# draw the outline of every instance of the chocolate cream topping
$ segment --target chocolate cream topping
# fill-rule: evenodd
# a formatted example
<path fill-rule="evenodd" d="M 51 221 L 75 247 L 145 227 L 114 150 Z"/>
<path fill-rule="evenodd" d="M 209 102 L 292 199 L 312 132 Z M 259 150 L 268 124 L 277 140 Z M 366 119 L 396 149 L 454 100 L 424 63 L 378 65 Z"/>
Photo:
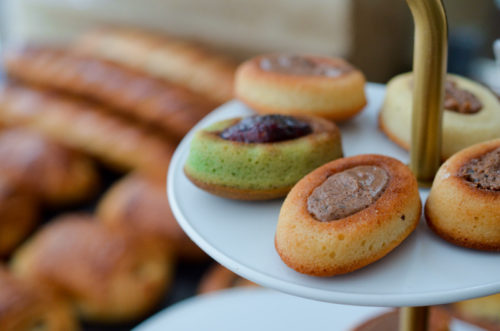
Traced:
<path fill-rule="evenodd" d="M 353 68 L 347 64 L 341 63 L 337 65 L 332 65 L 331 63 L 321 62 L 311 57 L 286 54 L 275 54 L 271 55 L 267 55 L 261 59 L 260 64 L 261 69 L 265 71 L 271 71 L 285 74 L 300 75 L 326 76 L 329 77 L 338 77 L 352 70 Z"/>
<path fill-rule="evenodd" d="M 465 114 L 471 114 L 479 112 L 482 109 L 483 105 L 475 95 L 468 91 L 463 89 L 460 89 L 455 82 L 448 80 L 445 84 L 445 94 L 444 107 L 445 109 Z"/>
<path fill-rule="evenodd" d="M 481 157 L 473 159 L 463 166 L 461 168 L 459 172 L 460 176 L 477 188 L 500 192 L 500 146 L 494 150 L 481 156 Z"/>
<path fill-rule="evenodd" d="M 307 201 L 309 213 L 319 220 L 325 222 L 344 218 L 366 208 L 377 200 L 382 194 L 389 180 L 389 176 L 385 170 L 377 166 L 358 166 L 332 175 L 313 191 Z"/>

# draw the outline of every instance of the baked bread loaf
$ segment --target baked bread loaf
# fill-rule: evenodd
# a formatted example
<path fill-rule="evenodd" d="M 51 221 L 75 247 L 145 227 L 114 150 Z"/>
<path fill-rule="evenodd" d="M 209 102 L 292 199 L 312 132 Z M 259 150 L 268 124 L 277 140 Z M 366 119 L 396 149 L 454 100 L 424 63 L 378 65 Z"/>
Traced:
<path fill-rule="evenodd" d="M 164 176 L 168 167 L 175 145 L 149 129 L 135 125 L 129 121 L 109 114 L 102 108 L 95 105 L 84 103 L 76 99 L 68 98 L 41 90 L 17 85 L 8 84 L 0 87 L 0 124 L 11 126 L 25 126 L 48 137 L 54 141 L 91 155 L 120 170 L 132 170 L 137 169 L 149 174 Z"/>
<path fill-rule="evenodd" d="M 38 200 L 31 194 L 22 190 L 16 185 L 10 181 L 4 176 L 0 174 L 0 257 L 8 255 L 32 230 L 36 224 L 39 215 Z"/>
<path fill-rule="evenodd" d="M 452 308 L 453 312 L 458 314 L 458 317 L 476 325 L 480 326 L 486 330 L 491 331 L 496 331 L 500 330 L 500 293 L 489 296 L 453 303 Z"/>
<path fill-rule="evenodd" d="M 197 260 L 206 259 L 207 255 L 196 245 L 190 240 L 178 224 L 169 206 L 165 190 L 165 181 L 152 178 L 137 173 L 131 174 L 112 186 L 99 203 L 97 210 L 98 219 L 105 224 L 114 227 L 124 227 L 144 236 L 156 238 L 183 260 Z"/>
<path fill-rule="evenodd" d="M 361 72 L 342 59 L 304 55 L 278 54 L 268 54 L 259 56 L 245 62 L 237 70 L 235 85 L 235 96 L 260 114 L 270 114 L 274 113 L 298 115 L 314 115 L 337 121 L 345 120 L 352 117 L 362 110 L 366 103 L 364 88 L 365 84 L 365 78 Z"/>
<path fill-rule="evenodd" d="M 148 74 L 154 77 L 158 77 L 187 88 L 204 95 L 218 103 L 223 103 L 233 98 L 233 82 L 236 65 L 228 59 L 209 51 L 205 48 L 190 42 L 184 41 L 168 36 L 160 35 L 135 29 L 117 28 L 108 27 L 94 30 L 85 34 L 75 43 L 74 48 L 77 52 L 109 60 Z"/>
<path fill-rule="evenodd" d="M 463 77 L 449 74 L 446 82 L 443 120 L 442 129 L 442 156 L 444 160 L 460 150 L 477 143 L 493 139 L 500 138 L 500 101 L 492 91 L 481 85 Z M 385 100 L 379 116 L 379 123 L 382 131 L 394 142 L 408 150 L 410 146 L 413 99 L 412 94 L 412 73 L 405 73 L 392 78 L 387 85 Z"/>
<path fill-rule="evenodd" d="M 32 47 L 21 49 L 6 51 L 4 64 L 9 75 L 25 82 L 87 98 L 100 102 L 116 112 L 157 127 L 170 136 L 176 139 L 180 139 L 202 118 L 216 106 L 213 102 L 188 90 L 149 76 L 103 60 L 75 54 L 64 50 L 39 47 Z"/>
<path fill-rule="evenodd" d="M 425 213 L 429 227 L 442 238 L 454 244 L 470 248 L 483 250 L 500 251 L 500 138 L 490 141 L 476 144 L 455 154 L 442 165 L 437 173 L 425 206 Z"/>
<path fill-rule="evenodd" d="M 67 302 L 62 300 L 46 289 L 34 285 L 16 278 L 7 271 L 4 267 L 0 267 L 0 327 L 2 331 L 40 330 L 53 331 L 71 331 L 80 329 Z"/>
<path fill-rule="evenodd" d="M 0 131 L 0 176 L 6 176 L 11 181 L 26 190 L 33 193 L 43 201 L 53 206 L 73 203 L 87 199 L 95 193 L 98 183 L 98 173 L 92 161 L 87 157 L 53 142 L 34 132 L 24 129 L 19 128 Z"/>
<path fill-rule="evenodd" d="M 324 119 L 304 116 L 294 117 L 279 115 L 267 115 L 223 120 L 197 132 L 192 140 L 189 155 L 184 168 L 185 175 L 197 186 L 213 194 L 228 198 L 244 200 L 258 200 L 271 199 L 285 196 L 294 184 L 308 172 L 325 163 L 342 156 L 340 132 L 334 124 Z"/>
<path fill-rule="evenodd" d="M 32 281 L 44 284 L 67 296 L 74 305 L 81 317 L 86 320 L 116 322 L 136 319 L 147 312 L 158 302 L 171 280 L 172 263 L 166 251 L 153 240 L 141 238 L 132 232 L 107 228 L 89 215 L 68 215 L 51 222 L 17 251 L 12 260 L 12 269 L 18 275 Z"/>
<path fill-rule="evenodd" d="M 230 288 L 244 286 L 256 286 L 256 284 L 246 279 L 239 276 L 223 266 L 219 264 L 214 264 L 203 276 L 200 282 L 198 289 L 198 294 L 203 294 L 217 291 Z"/>
<path fill-rule="evenodd" d="M 376 261 L 386 255 L 403 241 L 417 226 L 421 213 L 421 205 L 417 182 L 409 168 L 396 159 L 379 155 L 359 155 L 333 161 L 318 168 L 299 181 L 289 193 L 281 208 L 275 238 L 275 246 L 282 260 L 292 269 L 305 274 L 317 276 L 332 276 L 353 271 Z"/>

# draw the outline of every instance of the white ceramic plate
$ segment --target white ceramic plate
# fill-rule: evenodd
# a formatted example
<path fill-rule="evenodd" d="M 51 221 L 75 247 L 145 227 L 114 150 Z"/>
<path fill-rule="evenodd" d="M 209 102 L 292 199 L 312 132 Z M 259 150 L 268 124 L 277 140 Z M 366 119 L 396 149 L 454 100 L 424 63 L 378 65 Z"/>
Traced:
<path fill-rule="evenodd" d="M 262 285 L 295 295 L 322 301 L 358 305 L 389 306 L 414 306 L 447 303 L 500 292 L 500 254 L 470 250 L 451 245 L 434 235 L 427 227 L 423 219 L 415 232 L 391 253 L 379 261 L 357 271 L 345 275 L 327 278 L 318 278 L 297 273 L 283 263 L 274 249 L 274 237 L 276 224 L 282 200 L 264 202 L 243 202 L 220 198 L 209 194 L 192 185 L 182 172 L 193 132 L 189 133 L 179 146 L 171 162 L 168 177 L 168 196 L 173 211 L 182 228 L 199 246 L 221 264 L 244 277 Z M 367 153 L 378 153 L 395 157 L 408 163 L 408 154 L 386 138 L 377 128 L 377 114 L 383 100 L 384 85 L 369 84 L 367 90 L 369 104 L 363 112 L 353 120 L 341 125 L 344 152 L 346 156 Z M 195 130 L 221 119 L 250 114 L 250 110 L 237 101 L 232 101 L 214 111 L 196 126 Z M 424 189 L 421 193 L 424 202 L 428 192 Z"/>

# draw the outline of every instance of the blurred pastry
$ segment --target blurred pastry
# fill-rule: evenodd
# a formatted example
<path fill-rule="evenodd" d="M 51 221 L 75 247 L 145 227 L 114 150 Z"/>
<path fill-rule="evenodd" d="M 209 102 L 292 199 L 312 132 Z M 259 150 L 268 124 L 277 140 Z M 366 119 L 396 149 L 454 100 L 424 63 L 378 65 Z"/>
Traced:
<path fill-rule="evenodd" d="M 77 322 L 67 302 L 64 301 L 47 290 L 43 288 L 19 279 L 8 273 L 6 269 L 0 266 L 0 329 L 3 331 L 39 330 L 50 331 L 70 331 L 79 329 Z"/>
<path fill-rule="evenodd" d="M 193 43 L 179 40 L 169 36 L 163 36 L 135 29 L 117 28 L 110 27 L 93 30 L 83 35 L 74 45 L 74 49 L 78 52 L 109 60 L 180 85 L 211 98 L 218 103 L 223 103 L 233 98 L 233 82 L 236 65 L 231 61 Z"/>
<path fill-rule="evenodd" d="M 294 184 L 306 174 L 315 168 L 327 162 L 342 156 L 342 152 L 340 132 L 334 124 L 324 119 L 304 116 L 265 115 L 243 118 L 235 118 L 218 122 L 197 132 L 191 142 L 190 151 L 184 169 L 186 176 L 197 186 L 213 194 L 228 198 L 244 200 L 258 200 L 271 199 L 285 196 Z"/>
<path fill-rule="evenodd" d="M 53 142 L 38 134 L 25 129 L 9 129 L 0 132 L 0 174 L 28 191 L 33 192 L 45 202 L 54 205 L 61 205 L 81 201 L 90 197 L 96 190 L 98 183 L 98 173 L 92 161 L 87 157 Z"/>
<path fill-rule="evenodd" d="M 400 311 L 397 309 L 379 315 L 364 322 L 353 329 L 352 331 L 399 331 L 399 317 Z M 444 308 L 437 306 L 432 306 L 430 309 L 427 331 L 450 331 L 451 316 Z"/>
<path fill-rule="evenodd" d="M 217 291 L 229 288 L 245 286 L 256 286 L 256 284 L 246 279 L 241 277 L 219 264 L 214 264 L 206 273 L 202 278 L 199 285 L 198 290 L 198 294 L 203 294 Z"/>
<path fill-rule="evenodd" d="M 457 245 L 482 250 L 500 251 L 500 139 L 480 143 L 463 150 L 455 154 L 444 163 L 436 174 L 430 193 L 425 206 L 425 215 L 429 226 L 433 231 L 446 240 Z"/>
<path fill-rule="evenodd" d="M 129 121 L 109 114 L 101 107 L 37 89 L 16 85 L 8 84 L 0 87 L 0 124 L 24 126 L 41 133 L 50 138 L 54 141 L 94 156 L 117 169 L 124 170 L 138 169 L 162 177 L 166 172 L 172 154 L 175 148 L 175 144 L 154 133 L 150 129 L 136 125 Z"/>
<path fill-rule="evenodd" d="M 33 195 L 21 190 L 19 187 L 10 181 L 4 176 L 0 174 L 0 257 L 7 255 L 30 233 L 35 225 L 39 215 L 38 202 Z"/>
<path fill-rule="evenodd" d="M 460 76 L 448 74 L 445 86 L 445 94 L 442 130 L 443 137 L 442 156 L 444 160 L 460 150 L 477 143 L 493 139 L 500 138 L 500 102 L 492 91 L 482 85 Z M 413 92 L 412 73 L 405 73 L 392 78 L 387 85 L 385 100 L 379 116 L 379 123 L 382 130 L 388 137 L 399 145 L 408 150 L 410 145 L 411 133 L 411 122 L 413 102 L 412 94 Z"/>
<path fill-rule="evenodd" d="M 150 311 L 162 296 L 171 280 L 172 263 L 166 251 L 153 240 L 141 238 L 132 232 L 105 227 L 91 216 L 74 214 L 65 216 L 51 222 L 18 250 L 12 260 L 12 269 L 18 275 L 36 282 L 42 283 L 66 295 L 72 302 L 83 319 L 98 321 L 122 321 L 135 319 Z"/>
<path fill-rule="evenodd" d="M 37 47 L 32 47 L 8 51 L 5 56 L 5 67 L 9 75 L 26 82 L 88 98 L 98 101 L 120 113 L 159 127 L 167 134 L 177 139 L 181 138 L 203 117 L 210 111 L 215 108 L 215 104 L 208 99 L 183 88 L 177 87 L 169 83 L 106 61 L 76 54 L 60 49 Z"/>
<path fill-rule="evenodd" d="M 261 114 L 267 114 L 274 113 L 300 115 L 314 115 L 337 121 L 345 120 L 352 117 L 362 110 L 366 103 L 364 88 L 366 80 L 360 71 L 342 59 L 305 55 L 279 54 L 269 54 L 256 57 L 240 65 L 236 74 L 235 89 L 236 97 Z"/>
<path fill-rule="evenodd" d="M 298 182 L 290 192 L 282 205 L 278 221 L 275 242 L 276 249 L 282 260 L 291 268 L 302 273 L 317 276 L 330 276 L 351 272 L 378 260 L 395 248 L 415 229 L 420 219 L 421 205 L 417 182 L 409 168 L 398 160 L 383 155 L 359 155 L 333 161 L 313 171 Z"/>
<path fill-rule="evenodd" d="M 494 295 L 458 302 L 452 304 L 452 311 L 458 314 L 458 317 L 476 325 L 480 326 L 486 330 L 491 331 L 500 331 L 500 293 Z"/>
<path fill-rule="evenodd" d="M 170 209 L 167 199 L 165 180 L 154 179 L 140 174 L 130 174 L 114 185 L 103 197 L 97 208 L 97 214 L 100 221 L 111 226 L 125 227 L 149 237 L 156 237 L 182 259 L 193 260 L 207 259 L 206 254 L 190 240 L 178 224 Z"/>

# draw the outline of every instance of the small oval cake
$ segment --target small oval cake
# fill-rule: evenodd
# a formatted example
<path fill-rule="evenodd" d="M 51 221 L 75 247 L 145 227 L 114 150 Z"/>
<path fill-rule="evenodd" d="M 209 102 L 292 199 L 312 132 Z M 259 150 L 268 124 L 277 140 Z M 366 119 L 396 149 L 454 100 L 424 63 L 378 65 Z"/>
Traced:
<path fill-rule="evenodd" d="M 446 81 L 442 132 L 443 136 L 442 155 L 444 160 L 460 150 L 477 143 L 493 139 L 500 138 L 500 101 L 492 91 L 481 85 L 463 77 L 449 74 Z M 386 97 L 379 116 L 379 123 L 382 131 L 392 140 L 399 145 L 408 150 L 410 146 L 413 99 L 412 94 L 413 84 L 412 73 L 405 73 L 395 77 L 387 84 Z"/>
<path fill-rule="evenodd" d="M 425 208 L 427 222 L 431 229 L 446 240 L 460 246 L 483 250 L 500 251 L 500 139 L 494 140 L 474 145 L 454 155 L 443 164 L 436 175 Z"/>
<path fill-rule="evenodd" d="M 277 54 L 269 54 L 256 57 L 243 63 L 238 69 L 236 74 L 235 91 L 237 97 L 257 112 L 263 114 L 276 113 L 302 115 L 314 115 L 337 121 L 348 119 L 361 111 L 366 104 L 366 99 L 364 90 L 365 78 L 360 71 L 342 59 L 307 55 Z"/>
<path fill-rule="evenodd" d="M 421 205 L 417 182 L 409 168 L 396 159 L 379 155 L 359 155 L 333 161 L 315 170 L 298 182 L 289 193 L 282 206 L 279 217 L 275 239 L 275 246 L 282 260 L 291 268 L 302 273 L 317 276 L 331 276 L 353 271 L 380 259 L 401 243 L 417 226 L 421 213 Z"/>
<path fill-rule="evenodd" d="M 305 175 L 320 165 L 342 156 L 340 131 L 333 123 L 323 119 L 304 116 L 265 115 L 225 120 L 214 124 L 196 133 L 191 143 L 189 155 L 184 168 L 185 174 L 195 185 L 213 194 L 228 198 L 244 200 L 258 200 L 271 199 L 285 196 L 294 184 Z"/>

